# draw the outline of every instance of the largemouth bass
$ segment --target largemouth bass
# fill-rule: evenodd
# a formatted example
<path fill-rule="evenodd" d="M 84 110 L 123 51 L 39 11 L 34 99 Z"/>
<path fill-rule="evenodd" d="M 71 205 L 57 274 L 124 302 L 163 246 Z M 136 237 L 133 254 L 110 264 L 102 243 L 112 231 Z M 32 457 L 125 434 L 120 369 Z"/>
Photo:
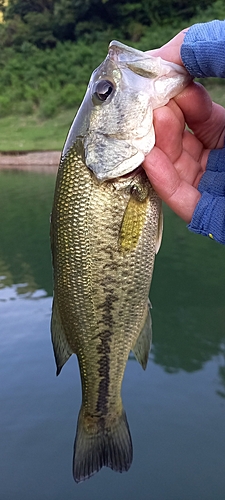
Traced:
<path fill-rule="evenodd" d="M 128 357 L 131 349 L 144 369 L 147 363 L 151 341 L 151 320 L 148 296 L 152 277 L 155 255 L 160 245 L 162 232 L 161 203 L 149 182 L 141 165 L 144 158 L 154 145 L 153 109 L 164 104 L 188 83 L 189 77 L 184 69 L 114 41 L 110 44 L 107 58 L 92 74 L 86 94 L 68 135 L 63 151 L 57 177 L 51 223 L 51 232 L 54 278 L 54 295 L 51 328 L 54 351 L 58 374 L 73 352 L 78 356 L 82 387 L 82 403 L 78 420 L 74 451 L 74 477 L 76 482 L 86 479 L 105 466 L 120 472 L 128 470 L 132 461 L 132 443 L 126 416 L 121 399 L 121 386 Z"/>

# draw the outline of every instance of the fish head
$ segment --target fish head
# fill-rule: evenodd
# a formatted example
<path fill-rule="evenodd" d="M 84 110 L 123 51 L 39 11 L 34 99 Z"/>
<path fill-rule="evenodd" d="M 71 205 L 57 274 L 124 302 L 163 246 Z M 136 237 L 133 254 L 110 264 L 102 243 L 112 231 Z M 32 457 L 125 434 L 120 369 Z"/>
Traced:
<path fill-rule="evenodd" d="M 140 166 L 146 156 L 155 145 L 155 136 L 153 124 L 153 110 L 167 103 L 169 99 L 179 93 L 190 82 L 190 77 L 184 68 L 125 45 L 117 41 L 112 41 L 109 46 L 108 55 L 101 65 L 93 72 L 83 101 L 73 123 L 63 150 L 63 156 L 65 156 L 78 137 L 83 142 L 85 162 L 87 167 L 91 170 L 99 182 L 101 182 L 128 174 Z"/>

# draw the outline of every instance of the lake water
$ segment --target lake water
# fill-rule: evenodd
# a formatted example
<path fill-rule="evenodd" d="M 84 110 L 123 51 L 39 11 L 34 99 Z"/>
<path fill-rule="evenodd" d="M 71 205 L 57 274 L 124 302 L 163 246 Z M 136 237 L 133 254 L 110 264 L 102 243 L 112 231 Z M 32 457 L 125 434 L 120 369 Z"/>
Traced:
<path fill-rule="evenodd" d="M 138 363 L 131 358 L 128 362 L 123 385 L 123 399 L 133 440 L 134 460 L 129 472 L 120 475 L 105 468 L 89 480 L 78 485 L 72 480 L 71 465 L 76 422 L 81 400 L 80 382 L 76 357 L 72 356 L 57 379 L 49 332 L 52 296 L 52 279 L 49 243 L 49 216 L 51 208 L 55 176 L 50 174 L 0 171 L 0 346 L 1 352 L 0 375 L 0 500 L 208 500 L 224 500 L 225 496 L 225 247 L 210 240 L 190 233 L 182 222 L 166 208 L 163 244 L 157 257 L 151 292 L 153 323 L 153 346 L 147 370 L 143 371 Z"/>

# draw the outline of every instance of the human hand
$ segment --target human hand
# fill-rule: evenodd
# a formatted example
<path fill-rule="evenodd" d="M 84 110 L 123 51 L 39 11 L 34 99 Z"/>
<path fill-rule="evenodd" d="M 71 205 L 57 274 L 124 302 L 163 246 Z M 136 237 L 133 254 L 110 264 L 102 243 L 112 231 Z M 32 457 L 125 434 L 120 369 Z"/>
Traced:
<path fill-rule="evenodd" d="M 189 28 L 186 28 L 179 33 L 173 38 L 171 40 L 161 47 L 157 49 L 151 50 L 146 52 L 153 56 L 160 57 L 165 60 L 171 62 L 181 65 L 183 65 L 181 58 L 180 51 L 185 35 L 187 32 Z"/>
<path fill-rule="evenodd" d="M 223 147 L 225 134 L 225 109 L 212 101 L 204 87 L 196 83 L 192 83 L 165 106 L 154 111 L 154 125 L 156 137 L 156 144 L 144 161 L 143 166 L 152 185 L 161 198 L 182 218 L 189 223 L 201 195 L 197 189 L 200 180 L 205 170 L 208 157 L 210 150 Z M 191 130 L 185 129 L 185 122 Z"/>

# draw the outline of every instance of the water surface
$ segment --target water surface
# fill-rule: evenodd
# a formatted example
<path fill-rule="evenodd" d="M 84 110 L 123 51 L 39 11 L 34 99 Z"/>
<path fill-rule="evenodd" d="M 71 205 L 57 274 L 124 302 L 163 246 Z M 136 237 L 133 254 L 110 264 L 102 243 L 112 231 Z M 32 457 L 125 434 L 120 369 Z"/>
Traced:
<path fill-rule="evenodd" d="M 225 496 L 225 302 L 225 247 L 205 238 L 189 233 L 182 221 L 166 209 L 163 245 L 157 257 L 151 292 L 154 332 L 153 347 L 146 373 L 132 357 L 128 362 L 123 385 L 123 399 L 133 439 L 134 459 L 129 473 L 120 474 L 104 469 L 85 483 L 76 485 L 72 478 L 71 467 L 74 437 L 81 396 L 79 375 L 76 357 L 72 356 L 57 379 L 50 338 L 49 327 L 51 311 L 52 279 L 49 243 L 49 221 L 54 185 L 54 175 L 20 172 L 0 172 L 0 345 L 1 353 L 0 376 L 0 428 L 1 436 L 0 459 L 0 500 L 138 500 L 213 500 L 224 500 Z"/>

